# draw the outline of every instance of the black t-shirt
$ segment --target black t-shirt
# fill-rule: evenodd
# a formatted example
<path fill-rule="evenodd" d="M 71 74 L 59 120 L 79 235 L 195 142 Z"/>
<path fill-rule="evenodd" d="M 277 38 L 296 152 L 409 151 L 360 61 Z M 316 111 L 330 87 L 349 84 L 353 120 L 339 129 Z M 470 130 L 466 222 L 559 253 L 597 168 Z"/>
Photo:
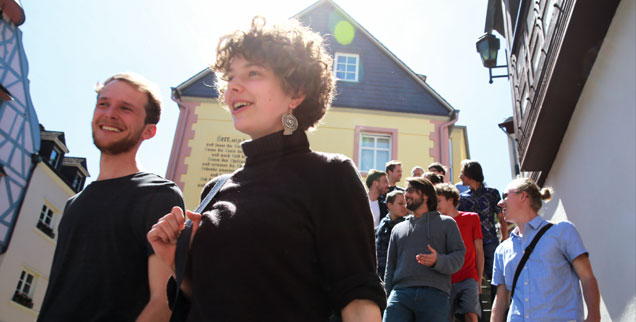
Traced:
<path fill-rule="evenodd" d="M 48 286 L 38 321 L 134 321 L 149 301 L 148 270 L 148 258 L 153 252 L 145 236 L 153 225 L 174 206 L 183 207 L 183 199 L 180 191 L 174 183 L 151 173 L 137 173 L 124 177 L 93 182 L 81 192 L 68 200 L 59 227 L 58 237 Z"/>
<path fill-rule="evenodd" d="M 397 186 L 392 186 L 388 188 L 387 194 L 397 189 L 398 190 L 404 192 L 405 190 L 405 189 L 396 185 Z M 382 195 L 385 197 L 386 199 L 386 195 Z"/>
<path fill-rule="evenodd" d="M 234 173 L 207 208 L 190 250 L 190 261 L 186 274 L 190 276 L 192 288 L 191 310 L 187 321 L 326 321 L 332 312 L 337 312 L 354 299 L 369 299 L 385 307 L 386 296 L 376 272 L 375 248 L 372 218 L 367 196 L 358 173 L 351 161 L 343 156 L 311 152 L 305 132 L 296 131 L 292 136 L 283 136 L 281 132 L 242 144 L 247 158 L 244 167 Z M 202 192 L 204 197 L 216 181 L 211 181 Z"/>

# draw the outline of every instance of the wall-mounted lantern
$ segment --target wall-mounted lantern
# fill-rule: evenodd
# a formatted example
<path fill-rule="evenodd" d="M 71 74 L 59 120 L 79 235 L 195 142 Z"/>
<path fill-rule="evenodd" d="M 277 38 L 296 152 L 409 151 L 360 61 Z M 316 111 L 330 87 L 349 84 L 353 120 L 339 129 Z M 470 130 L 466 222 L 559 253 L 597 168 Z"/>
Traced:
<path fill-rule="evenodd" d="M 489 69 L 490 78 L 489 83 L 493 84 L 493 78 L 499 78 L 504 77 L 509 78 L 508 72 L 507 55 L 506 56 L 506 65 L 497 66 L 497 55 L 500 47 L 500 43 L 499 39 L 490 33 L 486 33 L 478 39 L 477 44 L 476 42 L 477 51 L 480 55 L 482 62 L 485 67 Z M 495 68 L 506 68 L 506 75 L 497 75 L 493 76 L 491 70 Z"/>

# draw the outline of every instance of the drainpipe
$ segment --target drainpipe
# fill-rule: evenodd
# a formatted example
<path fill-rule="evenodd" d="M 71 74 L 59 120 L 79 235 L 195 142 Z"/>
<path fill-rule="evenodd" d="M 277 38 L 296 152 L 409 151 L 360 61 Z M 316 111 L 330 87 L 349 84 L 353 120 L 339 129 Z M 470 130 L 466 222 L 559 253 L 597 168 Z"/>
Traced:
<path fill-rule="evenodd" d="M 439 129 L 440 141 L 440 156 L 441 160 L 440 160 L 442 164 L 448 167 L 450 166 L 449 153 L 449 127 L 456 123 L 458 119 L 458 110 L 453 110 L 450 116 L 451 120 L 448 122 L 441 125 Z M 448 176 L 445 176 L 444 180 L 447 182 L 450 182 Z"/>
<path fill-rule="evenodd" d="M 187 107 L 181 100 L 181 94 L 178 88 L 172 88 L 172 93 L 171 97 L 174 102 L 176 102 L 180 110 L 175 136 L 173 140 L 173 145 L 171 151 L 171 155 L 169 161 L 168 167 L 166 173 L 166 178 L 175 182 L 180 181 L 176 176 L 177 160 L 175 159 L 179 154 L 180 147 L 185 131 L 187 119 L 187 115 L 188 111 Z M 181 187 L 182 190 L 184 187 Z"/>

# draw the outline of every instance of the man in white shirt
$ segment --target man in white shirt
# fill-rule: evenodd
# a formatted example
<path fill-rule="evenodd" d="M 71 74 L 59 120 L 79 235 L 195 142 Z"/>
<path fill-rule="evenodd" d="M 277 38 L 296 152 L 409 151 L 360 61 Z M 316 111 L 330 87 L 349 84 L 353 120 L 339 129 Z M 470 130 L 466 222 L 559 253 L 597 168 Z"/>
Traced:
<path fill-rule="evenodd" d="M 379 197 L 387 193 L 389 186 L 386 172 L 374 169 L 372 169 L 367 173 L 366 183 L 368 190 L 369 203 L 372 211 L 374 223 L 374 229 L 377 229 L 380 219 L 384 217 L 388 212 L 387 206 Z"/>

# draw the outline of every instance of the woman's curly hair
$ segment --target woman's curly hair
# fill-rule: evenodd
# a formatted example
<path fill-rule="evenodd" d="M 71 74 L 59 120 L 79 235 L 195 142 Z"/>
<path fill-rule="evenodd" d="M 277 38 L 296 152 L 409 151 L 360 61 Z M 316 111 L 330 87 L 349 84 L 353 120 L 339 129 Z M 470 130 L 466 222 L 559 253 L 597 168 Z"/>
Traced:
<path fill-rule="evenodd" d="M 224 99 L 224 94 L 227 87 L 227 81 L 224 76 L 228 72 L 233 58 L 239 56 L 252 63 L 259 64 L 271 69 L 280 78 L 283 90 L 290 96 L 306 95 L 304 100 L 293 112 L 299 122 L 299 129 L 304 131 L 315 126 L 322 118 L 331 104 L 334 94 L 335 83 L 332 70 L 332 59 L 323 44 L 323 38 L 317 33 L 302 25 L 296 20 L 290 20 L 284 23 L 266 26 L 265 18 L 257 16 L 252 19 L 251 28 L 247 31 L 238 30 L 233 33 L 221 37 L 217 49 L 216 61 L 211 67 L 217 74 L 219 98 L 222 103 Z"/>

